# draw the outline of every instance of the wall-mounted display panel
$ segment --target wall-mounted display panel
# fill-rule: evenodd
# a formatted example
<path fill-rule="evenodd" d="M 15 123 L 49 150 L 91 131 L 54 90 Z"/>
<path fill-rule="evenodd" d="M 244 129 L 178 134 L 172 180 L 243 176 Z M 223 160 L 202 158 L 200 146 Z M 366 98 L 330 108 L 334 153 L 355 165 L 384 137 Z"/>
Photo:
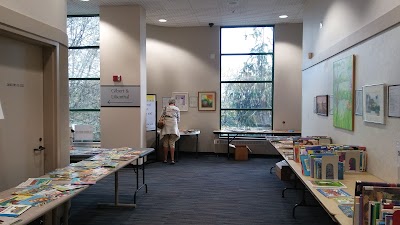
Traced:
<path fill-rule="evenodd" d="M 339 60 L 333 63 L 333 125 L 338 128 L 353 131 L 354 127 L 354 116 L 353 112 L 354 106 L 353 102 L 354 98 L 354 80 L 355 74 L 354 69 L 355 57 L 356 56 L 352 55 L 345 58 Z"/>

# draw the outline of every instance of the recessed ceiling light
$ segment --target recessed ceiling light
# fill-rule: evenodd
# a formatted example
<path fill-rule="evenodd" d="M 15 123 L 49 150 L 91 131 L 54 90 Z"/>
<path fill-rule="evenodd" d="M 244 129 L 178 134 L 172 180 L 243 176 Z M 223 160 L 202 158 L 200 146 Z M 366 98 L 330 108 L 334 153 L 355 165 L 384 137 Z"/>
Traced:
<path fill-rule="evenodd" d="M 159 19 L 159 22 L 164 23 L 168 21 L 165 19 Z"/>
<path fill-rule="evenodd" d="M 91 0 L 80 0 L 86 2 Z"/>
<path fill-rule="evenodd" d="M 286 15 L 280 15 L 279 18 L 288 18 L 288 16 Z"/>

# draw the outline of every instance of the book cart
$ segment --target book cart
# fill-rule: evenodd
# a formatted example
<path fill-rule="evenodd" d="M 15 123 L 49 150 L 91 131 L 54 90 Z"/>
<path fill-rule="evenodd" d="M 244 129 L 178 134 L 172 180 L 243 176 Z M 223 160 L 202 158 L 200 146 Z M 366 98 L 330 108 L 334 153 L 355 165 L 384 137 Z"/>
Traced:
<path fill-rule="evenodd" d="M 303 183 L 305 188 L 310 192 L 317 201 L 324 209 L 333 220 L 339 224 L 344 225 L 353 225 L 353 218 L 346 216 L 343 212 L 338 206 L 337 202 L 333 199 L 326 197 L 318 191 L 316 187 L 309 181 L 318 180 L 302 174 L 302 168 L 301 164 L 296 162 L 288 157 L 288 152 L 286 148 L 282 148 L 282 144 L 278 143 L 272 143 L 275 148 L 286 161 L 294 173 L 297 179 Z M 353 196 L 355 195 L 355 191 L 356 181 L 360 180 L 370 182 L 384 182 L 383 180 L 370 174 L 366 172 L 360 172 L 356 173 L 346 173 L 343 180 L 339 181 L 346 186 L 345 191 Z M 300 206 L 306 206 L 302 200 L 301 202 L 294 205 L 293 210 L 293 217 L 295 214 L 295 209 Z"/>
<path fill-rule="evenodd" d="M 115 178 L 114 201 L 113 203 L 99 203 L 99 206 L 118 207 L 136 207 L 136 195 L 141 188 L 145 187 L 146 194 L 147 192 L 147 184 L 145 183 L 144 170 L 144 162 L 141 166 L 143 173 L 142 175 L 143 181 L 141 185 L 139 181 L 139 159 L 141 159 L 155 150 L 152 148 L 146 148 L 142 149 L 135 149 L 136 154 L 127 160 L 114 160 L 117 165 L 109 170 L 108 172 L 96 178 L 96 183 L 109 175 L 114 174 Z M 72 191 L 68 194 L 46 203 L 44 205 L 31 207 L 27 211 L 15 218 L 19 220 L 18 224 L 27 224 L 43 216 L 45 216 L 44 224 L 55 225 L 60 224 L 57 220 L 58 210 L 61 206 L 63 209 L 63 220 L 61 224 L 68 225 L 69 200 L 82 192 L 92 185 L 83 185 L 83 187 Z M 134 202 L 125 204 L 119 202 L 118 177 L 118 171 L 122 168 L 131 164 L 136 162 L 136 177 L 137 185 L 134 194 Z M 20 191 L 22 189 L 14 187 L 0 193 L 0 199 L 6 199 L 13 195 L 13 193 Z M 50 184 L 59 185 L 69 184 L 71 180 L 53 180 Z M 41 178 L 50 178 L 49 173 L 40 177 Z M 6 217 L 0 217 L 1 219 Z"/>

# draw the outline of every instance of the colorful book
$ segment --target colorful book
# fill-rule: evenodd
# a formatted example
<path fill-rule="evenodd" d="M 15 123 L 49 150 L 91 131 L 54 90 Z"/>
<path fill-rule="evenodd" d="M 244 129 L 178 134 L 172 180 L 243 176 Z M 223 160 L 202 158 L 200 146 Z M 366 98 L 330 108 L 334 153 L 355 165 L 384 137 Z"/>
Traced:
<path fill-rule="evenodd" d="M 1 217 L 0 220 L 0 225 L 10 225 L 17 224 L 22 221 L 21 219 L 17 218 L 5 217 Z"/>
<path fill-rule="evenodd" d="M 96 180 L 92 179 L 88 177 L 84 178 L 74 178 L 71 180 L 71 184 L 76 185 L 91 185 L 96 184 Z"/>
<path fill-rule="evenodd" d="M 32 206 L 30 205 L 10 205 L 10 206 L 6 208 L 0 212 L 0 218 L 1 216 L 8 217 L 17 217 L 27 210 Z"/>
<path fill-rule="evenodd" d="M 373 211 L 374 210 L 376 209 L 374 207 L 384 199 L 400 199 L 400 188 L 398 187 L 390 187 L 368 186 L 363 186 L 362 188 L 361 199 L 362 204 L 360 209 L 363 217 L 362 222 L 363 225 L 369 225 L 375 217 L 379 220 L 379 212 L 375 212 L 370 211 L 372 207 Z M 378 202 L 373 205 L 369 204 L 372 202 Z M 375 207 L 380 209 L 380 204 L 378 204 L 378 207 Z"/>
<path fill-rule="evenodd" d="M 25 205 L 38 206 L 42 206 L 46 204 L 47 203 L 51 202 L 53 200 L 52 198 L 48 196 L 38 195 L 34 195 L 27 199 L 20 201 L 19 204 Z"/>
<path fill-rule="evenodd" d="M 352 218 L 353 216 L 353 206 L 349 205 L 338 205 L 338 206 L 341 210 L 347 217 Z"/>
<path fill-rule="evenodd" d="M 15 188 L 25 188 L 33 186 L 38 186 L 50 184 L 52 180 L 50 179 L 52 178 L 27 178 L 29 179 L 19 185 Z"/>
<path fill-rule="evenodd" d="M 7 207 L 13 204 L 17 204 L 16 203 L 17 196 L 13 196 L 9 197 L 5 199 L 0 200 L 0 207 Z"/>
<path fill-rule="evenodd" d="M 354 197 L 336 197 L 338 198 L 334 198 L 334 201 L 339 205 L 354 205 Z"/>
<path fill-rule="evenodd" d="M 351 195 L 342 189 L 338 188 L 317 188 L 317 192 L 318 191 L 323 195 L 328 198 L 348 197 L 351 197 Z"/>
<path fill-rule="evenodd" d="M 26 188 L 25 189 L 13 192 L 14 195 L 28 195 L 30 196 L 35 195 L 42 192 L 42 193 L 53 190 L 52 189 L 52 186 L 48 185 L 44 185 L 40 186 L 34 186 Z"/>
<path fill-rule="evenodd" d="M 313 181 L 309 181 L 313 187 L 318 188 L 347 188 L 344 184 L 339 181 L 329 180 L 311 180 Z"/>

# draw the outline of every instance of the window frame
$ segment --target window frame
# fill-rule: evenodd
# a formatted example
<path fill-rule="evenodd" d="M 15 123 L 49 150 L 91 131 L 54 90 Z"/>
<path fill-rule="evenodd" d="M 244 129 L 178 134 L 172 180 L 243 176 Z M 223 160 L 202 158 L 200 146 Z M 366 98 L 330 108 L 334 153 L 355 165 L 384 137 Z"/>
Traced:
<path fill-rule="evenodd" d="M 275 55 L 275 25 L 256 25 L 252 26 L 220 26 L 220 45 L 219 49 L 220 55 L 220 60 L 219 64 L 220 68 L 220 93 L 219 97 L 220 109 L 220 113 L 219 128 L 222 129 L 222 113 L 224 110 L 241 111 L 247 110 L 262 111 L 266 111 L 271 113 L 271 130 L 273 130 L 273 125 L 274 93 L 274 79 L 275 73 L 274 75 Z M 222 30 L 225 28 L 254 28 L 257 27 L 272 27 L 273 31 L 272 52 L 258 53 L 222 53 Z M 222 81 L 222 56 L 252 56 L 254 55 L 272 55 L 272 63 L 271 80 L 267 81 L 268 80 L 262 81 Z M 247 109 L 239 108 L 222 108 L 222 85 L 228 83 L 232 83 L 236 84 L 238 83 L 251 84 L 262 83 L 271 84 L 271 108 L 245 108 Z M 254 136 L 253 134 L 248 136 Z"/>
<path fill-rule="evenodd" d="M 68 46 L 68 53 L 71 49 L 75 50 L 88 49 L 100 49 L 100 43 L 99 45 L 81 46 Z M 77 109 L 73 109 L 69 108 L 69 112 L 99 112 L 101 111 L 101 107 L 100 105 L 98 109 L 81 108 Z M 68 73 L 68 82 L 75 80 L 76 81 L 81 81 L 88 80 L 95 81 L 99 81 L 99 87 L 100 85 L 100 77 L 96 78 L 71 78 Z M 68 15 L 67 18 L 72 18 L 91 17 L 100 17 L 100 15 L 98 14 L 95 14 L 91 15 Z M 99 140 L 95 139 L 94 138 L 93 142 L 100 142 L 101 140 L 101 138 Z M 70 117 L 69 120 L 71 119 Z M 100 135 L 101 136 L 101 132 Z"/>

